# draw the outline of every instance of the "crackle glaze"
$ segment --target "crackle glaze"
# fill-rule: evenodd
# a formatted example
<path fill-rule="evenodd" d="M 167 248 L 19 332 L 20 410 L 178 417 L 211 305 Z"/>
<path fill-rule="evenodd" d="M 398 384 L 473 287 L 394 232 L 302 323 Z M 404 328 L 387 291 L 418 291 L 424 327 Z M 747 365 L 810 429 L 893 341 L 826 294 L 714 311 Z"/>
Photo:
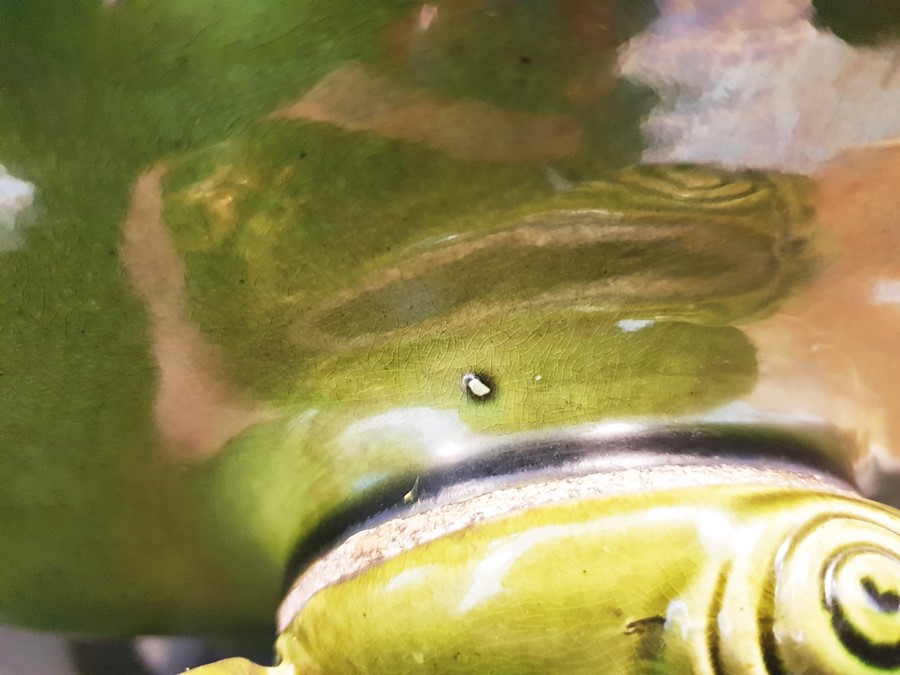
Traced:
<path fill-rule="evenodd" d="M 0 4 L 0 622 L 51 630 L 107 634 L 251 632 L 270 629 L 278 606 L 278 673 L 533 672 L 891 672 L 899 663 L 898 461 L 900 457 L 900 268 L 897 263 L 900 100 L 895 11 L 867 2 L 855 18 L 828 1 L 410 0 L 197 3 L 175 0 L 70 3 L 52 0 Z M 241 660 L 207 667 L 210 674 L 264 671 Z"/>

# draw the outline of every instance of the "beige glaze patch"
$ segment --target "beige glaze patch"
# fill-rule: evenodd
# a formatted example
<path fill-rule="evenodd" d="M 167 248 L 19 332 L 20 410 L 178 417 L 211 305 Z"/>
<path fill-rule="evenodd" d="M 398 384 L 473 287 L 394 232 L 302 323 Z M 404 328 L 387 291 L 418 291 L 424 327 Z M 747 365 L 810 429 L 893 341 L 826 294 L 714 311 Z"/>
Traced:
<path fill-rule="evenodd" d="M 242 394 L 221 375 L 222 357 L 190 320 L 185 297 L 185 270 L 170 233 L 163 223 L 161 181 L 166 169 L 158 165 L 138 178 L 133 190 L 131 203 L 123 228 L 123 242 L 119 253 L 133 285 L 146 304 L 152 325 L 153 352 L 159 369 L 159 382 L 155 408 L 156 424 L 165 443 L 164 450 L 174 458 L 182 460 L 200 460 L 215 454 L 233 437 L 250 425 L 271 417 L 271 413 Z"/>
<path fill-rule="evenodd" d="M 854 149 L 826 164 L 818 173 L 818 225 L 831 240 L 832 256 L 813 280 L 785 302 L 777 315 L 744 328 L 759 349 L 760 383 L 748 400 L 755 408 L 829 420 L 853 434 L 865 454 L 860 460 L 874 459 L 886 469 L 900 470 L 900 305 L 884 301 L 885 289 L 900 279 L 900 142 Z"/>
<path fill-rule="evenodd" d="M 419 142 L 462 160 L 494 162 L 539 162 L 562 159 L 579 153 L 584 147 L 584 131 L 573 119 L 560 115 L 542 115 L 506 110 L 490 104 L 473 100 L 452 100 L 439 98 L 423 89 L 410 89 L 394 83 L 358 63 L 351 63 L 330 73 L 297 102 L 275 111 L 270 117 L 277 119 L 302 119 L 333 124 L 349 130 L 370 131 L 387 138 Z"/>

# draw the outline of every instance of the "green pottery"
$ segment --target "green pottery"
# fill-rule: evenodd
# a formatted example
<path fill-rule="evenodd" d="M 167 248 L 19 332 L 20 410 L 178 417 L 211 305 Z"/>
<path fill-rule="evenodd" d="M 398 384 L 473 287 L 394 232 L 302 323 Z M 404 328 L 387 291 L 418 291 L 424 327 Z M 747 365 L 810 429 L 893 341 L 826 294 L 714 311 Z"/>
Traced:
<path fill-rule="evenodd" d="M 201 3 L 190 0 L 8 0 L 0 12 L 0 623 L 81 635 L 279 635 L 272 669 L 239 659 L 201 667 L 197 674 L 480 673 L 868 673 L 900 671 L 900 514 L 895 509 L 900 463 L 900 269 L 897 265 L 900 96 L 894 11 L 867 7 L 884 21 L 855 21 L 832 3 L 584 0 L 285 0 Z"/>

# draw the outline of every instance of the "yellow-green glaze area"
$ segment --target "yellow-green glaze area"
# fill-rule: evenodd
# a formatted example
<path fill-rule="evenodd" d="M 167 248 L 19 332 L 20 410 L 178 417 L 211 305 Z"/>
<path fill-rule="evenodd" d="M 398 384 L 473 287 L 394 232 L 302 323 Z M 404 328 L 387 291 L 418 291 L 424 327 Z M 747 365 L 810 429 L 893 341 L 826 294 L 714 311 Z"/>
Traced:
<path fill-rule="evenodd" d="M 198 486 L 199 502 L 187 510 L 216 525 L 235 551 L 258 550 L 281 565 L 323 517 L 375 486 L 408 479 L 446 460 L 464 461 L 511 434 L 559 432 L 569 427 L 612 420 L 669 419 L 713 409 L 749 392 L 756 379 L 755 349 L 735 324 L 769 310 L 807 273 L 811 255 L 808 184 L 798 177 L 683 166 L 640 167 L 603 173 L 581 186 L 560 193 L 535 169 L 462 163 L 407 144 L 342 134 L 320 124 L 260 131 L 171 165 L 165 177 L 165 220 L 186 260 L 193 315 L 213 341 L 229 353 L 230 374 L 280 407 L 277 419 L 247 429 L 217 456 L 185 474 L 183 484 Z M 320 184 L 317 163 L 327 153 L 401 158 L 397 172 L 349 176 L 346 185 Z M 474 402 L 461 391 L 462 377 L 471 371 L 489 377 L 493 388 L 489 400 Z M 365 293 L 391 295 L 393 311 L 371 311 L 368 324 L 345 307 L 378 307 Z M 596 260 L 580 260 L 585 240 L 597 242 Z M 447 258 L 457 265 L 450 274 L 431 274 Z M 516 236 L 532 261 L 516 260 Z M 423 200 L 436 185 L 442 192 Z"/>
<path fill-rule="evenodd" d="M 698 166 L 641 166 L 640 124 L 650 97 L 617 72 L 617 50 L 653 18 L 655 2 L 533 2 L 443 1 L 259 0 L 132 0 L 115 2 L 0 2 L 0 163 L 37 188 L 28 231 L 15 233 L 18 249 L 0 251 L 0 621 L 53 630 L 130 634 L 268 630 L 291 556 L 328 517 L 389 485 L 411 490 L 417 476 L 448 464 L 480 460 L 505 443 L 557 439 L 609 421 L 654 425 L 699 418 L 748 394 L 758 379 L 756 351 L 741 326 L 773 311 L 815 268 L 818 258 L 810 181 L 799 176 Z M 543 143 L 541 153 L 469 157 L 464 124 L 450 136 L 406 136 L 323 113 L 318 121 L 274 115 L 328 82 L 346 83 L 361 72 L 377 104 L 410 101 L 472 123 L 478 139 L 511 133 L 524 149 Z M 197 435 L 216 438 L 209 445 L 175 441 L 161 409 L 198 416 Z M 467 372 L 490 379 L 492 397 L 475 402 L 460 389 Z M 147 176 L 159 176 L 160 213 L 146 203 Z M 128 247 L 157 225 L 164 245 Z M 188 381 L 174 401 L 166 398 L 173 371 Z M 426 40 L 417 22 L 429 21 L 430 6 L 443 13 Z M 555 132 L 538 139 L 529 133 L 548 121 Z M 670 570 L 684 584 L 700 571 Z M 154 285 L 135 282 L 146 271 Z"/>
<path fill-rule="evenodd" d="M 736 328 L 707 329 L 684 323 L 660 324 L 644 329 L 639 337 L 624 333 L 611 318 L 576 316 L 569 320 L 550 319 L 539 325 L 524 317 L 479 321 L 469 330 L 430 331 L 416 340 L 406 340 L 369 352 L 367 360 L 337 356 L 324 358 L 312 367 L 304 382 L 325 400 L 336 400 L 378 411 L 387 400 L 410 406 L 426 405 L 458 411 L 460 420 L 476 431 L 509 432 L 582 423 L 595 419 L 666 414 L 693 414 L 750 389 L 755 363 L 753 348 Z M 469 371 L 488 373 L 494 388 L 491 399 L 480 405 L 460 396 L 460 376 Z M 704 380 L 704 370 L 714 363 L 723 364 L 722 376 L 710 387 Z"/>
<path fill-rule="evenodd" d="M 815 492 L 746 485 L 669 490 L 537 507 L 446 536 L 376 565 L 313 596 L 278 641 L 279 655 L 301 675 L 449 673 L 459 674 L 640 673 L 756 674 L 771 673 L 893 673 L 900 664 L 900 519 L 896 512 L 870 502 Z M 850 628 L 870 642 L 864 647 L 841 643 Z M 838 630 L 831 621 L 840 606 L 846 621 Z"/>
<path fill-rule="evenodd" d="M 752 373 L 752 351 L 732 329 L 715 330 L 768 312 L 812 264 L 810 187 L 801 177 L 685 166 L 659 166 L 600 172 L 561 191 L 548 179 L 545 167 L 465 162 L 409 143 L 341 132 L 325 125 L 279 123 L 169 165 L 165 178 L 165 221 L 187 263 L 192 310 L 207 333 L 228 351 L 235 376 L 261 394 L 285 399 L 316 398 L 320 386 L 331 392 L 351 380 L 355 389 L 339 393 L 394 403 L 384 392 L 393 389 L 400 397 L 419 388 L 389 378 L 414 376 L 413 366 L 435 360 L 488 369 L 495 358 L 514 359 L 528 369 L 528 352 L 554 353 L 553 361 L 569 361 L 553 344 L 571 345 L 588 369 L 609 359 L 602 355 L 632 349 L 648 355 L 660 341 L 690 340 L 696 348 L 666 350 L 666 354 L 709 368 L 725 351 L 735 355 L 730 372 Z M 634 390 L 649 391 L 626 371 L 601 378 L 607 385 L 598 398 L 621 401 L 626 409 Z M 653 330 L 628 335 L 617 323 L 623 321 L 668 322 L 672 337 Z M 336 181 L 321 179 L 334 157 L 372 170 L 348 172 Z M 414 375 L 426 387 L 445 387 L 445 380 Z M 625 355 L 619 361 L 650 372 L 653 368 Z M 493 354 L 478 354 L 483 339 L 494 343 Z M 635 411 L 647 412 L 647 406 L 635 399 Z M 656 387 L 666 398 L 674 397 L 666 387 Z M 525 409 L 517 423 L 533 416 Z"/>
<path fill-rule="evenodd" d="M 755 349 L 736 325 L 768 312 L 809 272 L 815 259 L 809 181 L 796 176 L 722 170 L 699 166 L 657 166 L 598 171 L 563 190 L 547 177 L 546 167 L 464 161 L 406 142 L 344 132 L 323 124 L 274 122 L 259 125 L 228 141 L 165 164 L 163 220 L 185 262 L 191 316 L 228 356 L 228 374 L 279 411 L 274 420 L 248 428 L 215 457 L 183 475 L 186 508 L 236 556 L 259 550 L 278 570 L 324 518 L 375 489 L 406 480 L 447 461 L 465 462 L 513 434 L 554 433 L 581 425 L 612 420 L 663 420 L 710 410 L 749 393 L 756 379 Z M 474 402 L 460 390 L 464 374 L 487 375 L 493 388 L 489 400 Z M 322 180 L 333 158 L 374 170 L 344 173 L 339 180 Z"/>

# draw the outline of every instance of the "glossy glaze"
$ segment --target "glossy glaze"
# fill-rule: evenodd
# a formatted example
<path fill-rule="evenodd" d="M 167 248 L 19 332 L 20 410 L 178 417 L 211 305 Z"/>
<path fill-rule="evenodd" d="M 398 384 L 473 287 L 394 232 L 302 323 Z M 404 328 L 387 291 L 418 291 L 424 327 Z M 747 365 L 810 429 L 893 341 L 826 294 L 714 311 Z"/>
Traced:
<path fill-rule="evenodd" d="M 898 621 L 895 606 L 900 583 L 897 514 L 845 500 L 767 489 L 716 487 L 688 495 L 662 490 L 652 498 L 583 500 L 563 506 L 535 509 L 423 547 L 316 595 L 279 640 L 280 652 L 303 672 L 508 672 L 513 673 L 588 672 L 747 673 L 777 672 L 776 662 L 787 672 L 888 672 L 897 667 Z M 831 617 L 840 611 L 863 637 L 865 648 L 835 634 Z M 873 584 L 890 595 L 891 609 L 877 610 L 863 588 Z M 828 610 L 819 603 L 824 595 L 833 606 Z"/>
<path fill-rule="evenodd" d="M 295 590 L 311 582 L 316 589 L 286 603 L 278 649 L 284 669 L 289 664 L 302 673 L 415 673 L 419 672 L 500 673 L 663 673 L 892 672 L 897 666 L 900 519 L 894 510 L 861 501 L 835 482 L 798 471 L 711 466 L 639 468 L 518 487 L 443 506 L 363 531 L 306 573 Z M 459 520 L 464 512 L 477 521 L 433 539 L 431 532 Z M 197 673 L 239 673 L 246 663 L 225 661 Z M 506 513 L 488 515 L 496 502 L 506 502 Z"/>
<path fill-rule="evenodd" d="M 477 463 L 515 448 L 619 431 L 716 425 L 749 437 L 760 429 L 815 437 L 820 455 L 839 454 L 873 492 L 895 460 L 898 434 L 896 196 L 898 83 L 884 35 L 862 50 L 813 25 L 804 2 L 665 3 L 658 18 L 651 3 L 382 2 L 360 11 L 354 3 L 223 3 L 215 20 L 191 2 L 48 3 L 39 14 L 25 2 L 0 7 L 0 160 L 5 167 L 0 225 L 0 438 L 5 449 L 0 462 L 0 618 L 55 630 L 166 632 L 238 629 L 270 622 L 290 558 L 318 541 L 323 525 L 401 504 L 423 475 Z M 491 383 L 492 396 L 475 401 L 460 388 L 470 372 Z"/>

